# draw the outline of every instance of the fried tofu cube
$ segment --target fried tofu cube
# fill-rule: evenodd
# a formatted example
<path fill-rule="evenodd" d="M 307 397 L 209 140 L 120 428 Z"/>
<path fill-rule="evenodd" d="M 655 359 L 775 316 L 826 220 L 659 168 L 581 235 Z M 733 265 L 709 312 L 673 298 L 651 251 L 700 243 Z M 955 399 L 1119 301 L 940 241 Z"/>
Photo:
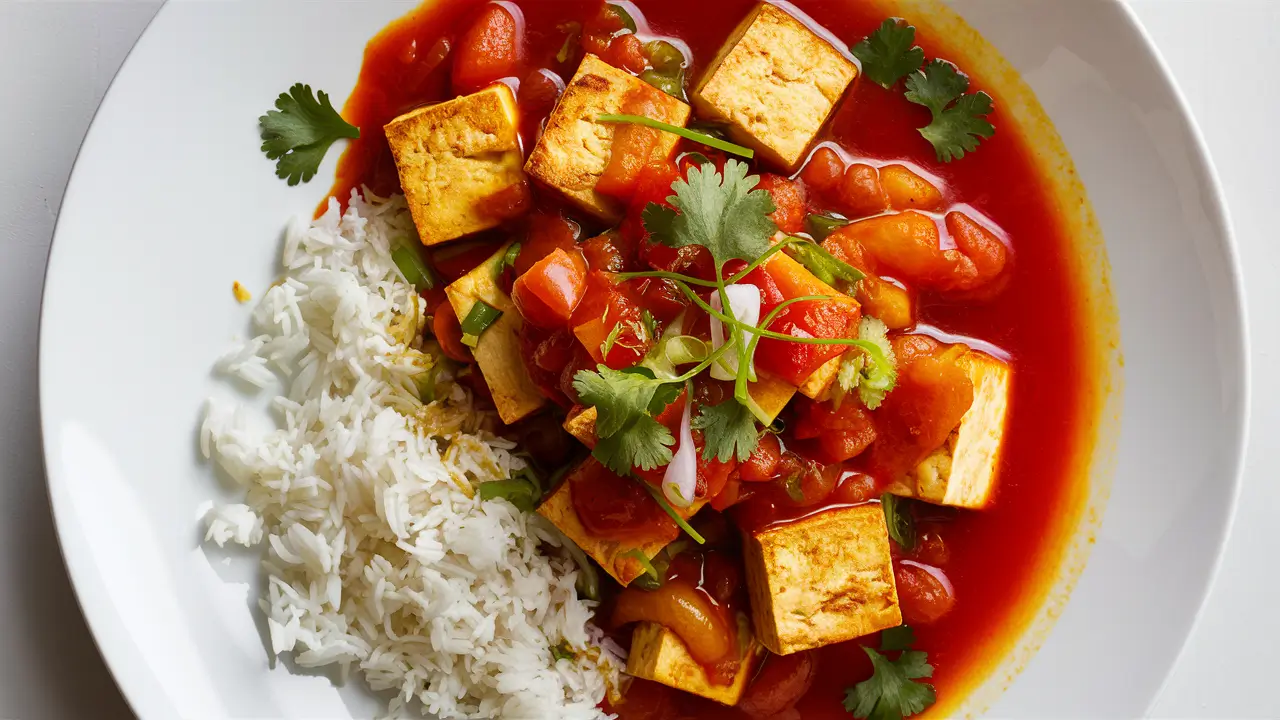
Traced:
<path fill-rule="evenodd" d="M 476 93 L 410 111 L 392 120 L 384 128 L 411 214 L 423 244 L 432 246 L 499 225 L 503 218 L 485 208 L 499 193 L 512 193 L 506 205 L 529 203 L 527 182 L 521 168 L 522 158 L 518 133 L 518 117 L 515 97 L 508 86 L 497 84 Z"/>
<path fill-rule="evenodd" d="M 578 406 L 569 412 L 563 425 L 564 430 L 589 448 L 594 448 L 597 441 L 595 426 L 598 413 L 596 407 L 586 407 Z"/>
<path fill-rule="evenodd" d="M 742 697 L 749 679 L 754 675 L 763 649 L 752 635 L 749 616 L 739 613 L 738 627 L 741 663 L 737 672 L 730 684 L 716 684 L 709 679 L 705 670 L 689 653 L 685 644 L 676 633 L 659 624 L 646 622 L 637 624 L 633 632 L 626 670 L 627 674 L 649 680 L 730 706 L 736 705 Z"/>
<path fill-rule="evenodd" d="M 490 390 L 498 413 L 504 423 L 511 424 L 537 410 L 545 404 L 546 399 L 532 380 L 525 366 L 519 336 L 523 322 L 510 297 L 498 287 L 497 280 L 503 257 L 508 246 L 503 246 L 492 256 L 469 273 L 450 284 L 444 291 L 458 318 L 465 319 L 477 301 L 483 301 L 502 312 L 501 316 L 480 334 L 473 353 L 484 379 Z"/>
<path fill-rule="evenodd" d="M 597 461 L 589 458 L 576 468 L 544 500 L 536 511 L 554 525 L 624 587 L 645 572 L 638 559 L 628 554 L 635 550 L 643 552 L 647 558 L 654 558 L 670 541 L 661 540 L 638 544 L 596 537 L 583 525 L 573 504 L 572 481 L 575 474 L 586 471 L 588 465 Z M 691 517 L 705 505 L 705 501 L 698 501 L 680 513 L 684 518 Z M 619 482 L 632 482 L 620 478 Z"/>
<path fill-rule="evenodd" d="M 688 122 L 691 108 L 678 99 L 652 89 L 648 84 L 588 53 L 561 96 L 525 166 L 526 173 L 557 191 L 584 210 L 608 222 L 619 220 L 625 207 L 621 201 L 595 191 L 596 184 L 610 162 L 616 124 L 597 122 L 598 115 L 621 113 L 630 94 L 637 91 L 652 91 L 661 109 L 658 120 L 682 127 Z M 653 150 L 653 159 L 669 158 L 680 139 L 675 134 L 661 133 Z"/>
<path fill-rule="evenodd" d="M 744 546 L 744 560 L 756 635 L 768 650 L 784 655 L 859 637 L 902 623 L 884 514 L 877 503 L 829 510 L 790 523 L 748 533 Z"/>
<path fill-rule="evenodd" d="M 811 374 L 799 388 L 800 392 L 807 397 L 817 400 L 822 400 L 829 396 L 829 392 L 837 377 L 844 355 L 840 355 L 826 362 Z"/>
<path fill-rule="evenodd" d="M 985 353 L 970 350 L 956 360 L 967 372 L 974 388 L 973 403 L 943 446 L 932 453 L 902 480 L 891 486 L 888 492 L 941 505 L 975 509 L 985 507 L 994 496 L 1012 381 L 1012 371 L 1006 363 Z"/>
<path fill-rule="evenodd" d="M 738 26 L 703 75 L 693 94 L 693 103 L 700 117 L 727 123 L 731 138 L 758 151 L 763 159 L 787 169 L 794 169 L 805 156 L 808 148 L 858 71 L 853 62 L 799 21 L 775 5 L 760 2 Z"/>

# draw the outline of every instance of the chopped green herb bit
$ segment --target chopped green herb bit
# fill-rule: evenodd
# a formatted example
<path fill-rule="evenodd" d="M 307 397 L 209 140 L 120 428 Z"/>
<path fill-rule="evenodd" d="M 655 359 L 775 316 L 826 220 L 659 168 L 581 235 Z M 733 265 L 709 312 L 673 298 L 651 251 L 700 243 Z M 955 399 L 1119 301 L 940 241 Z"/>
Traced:
<path fill-rule="evenodd" d="M 622 557 L 631 557 L 638 560 L 645 573 L 633 580 L 641 589 L 650 590 L 655 590 L 663 585 L 663 578 L 650 559 L 641 549 L 637 548 L 622 553 Z"/>
<path fill-rule="evenodd" d="M 887 89 L 892 87 L 897 81 L 919 68 L 924 61 L 924 50 L 914 45 L 916 29 L 900 18 L 888 18 L 872 34 L 852 47 L 851 51 L 862 64 L 862 70 L 866 77 Z"/>
<path fill-rule="evenodd" d="M 752 149 L 686 128 L 681 127 L 643 116 L 620 114 L 602 114 L 596 118 L 597 122 L 606 123 L 626 123 L 643 125 L 675 134 L 686 139 L 729 153 L 741 156 L 749 159 L 755 157 Z"/>
<path fill-rule="evenodd" d="M 643 480 L 638 480 L 641 484 L 650 494 L 659 505 L 685 533 L 696 542 L 701 545 L 706 543 L 706 539 L 697 532 L 684 518 L 679 515 L 662 494 L 662 492 Z"/>
<path fill-rule="evenodd" d="M 435 285 L 434 276 L 416 249 L 404 246 L 399 246 L 392 251 L 392 260 L 405 278 L 420 293 L 432 289 Z"/>
<path fill-rule="evenodd" d="M 716 459 L 721 462 L 727 462 L 735 456 L 739 462 L 745 462 L 756 448 L 759 438 L 754 416 L 748 408 L 731 398 L 717 405 L 703 405 L 692 423 L 692 428 L 704 430 L 704 445 L 702 456 L 704 460 Z"/>
<path fill-rule="evenodd" d="M 600 348 L 601 356 L 607 358 L 618 338 L 621 332 L 623 325 L 620 323 L 615 325 L 602 343 Z"/>
<path fill-rule="evenodd" d="M 313 95 L 311 87 L 298 82 L 285 93 L 281 93 L 275 103 L 276 110 L 271 110 L 259 118 L 262 143 L 261 149 L 269 159 L 277 161 L 276 174 L 291 186 L 310 181 L 316 173 L 323 158 L 333 143 L 342 138 L 356 139 L 360 137 L 359 129 L 345 121 L 331 105 L 328 95 L 323 90 Z"/>
<path fill-rule="evenodd" d="M 995 131 L 994 126 L 985 117 L 994 111 L 993 99 L 984 92 L 966 95 L 970 80 L 951 63 L 936 59 L 908 78 L 905 96 L 909 101 L 929 108 L 932 114 L 932 122 L 918 132 L 934 146 L 937 158 L 943 162 L 963 158 L 965 153 L 975 151 L 981 140 L 992 137 Z"/>
<path fill-rule="evenodd" d="M 850 224 L 851 220 L 829 215 L 817 214 L 811 214 L 806 217 L 806 230 L 819 244 L 837 230 Z"/>
<path fill-rule="evenodd" d="M 602 464 L 620 475 L 629 474 L 634 466 L 649 471 L 670 462 L 675 439 L 667 428 L 652 418 L 679 395 L 680 387 L 655 378 L 652 371 L 647 368 L 633 368 L 628 371 L 616 371 L 602 364 L 595 371 L 581 370 L 576 373 L 573 383 L 584 405 L 597 407 L 596 432 L 599 440 L 592 453 Z"/>
<path fill-rule="evenodd" d="M 525 478 L 514 477 L 508 479 L 484 482 L 479 485 L 478 492 L 481 500 L 504 499 L 522 511 L 531 512 L 541 499 L 541 494 L 536 485 Z"/>
<path fill-rule="evenodd" d="M 566 537 L 562 537 L 563 546 L 577 565 L 578 569 L 578 574 L 575 585 L 576 589 L 581 596 L 590 600 L 600 600 L 600 586 L 599 575 L 595 565 L 578 545 Z"/>
<path fill-rule="evenodd" d="M 575 656 L 570 645 L 566 642 L 562 642 L 558 644 L 551 646 L 550 651 L 555 661 L 566 660 L 573 660 Z"/>
<path fill-rule="evenodd" d="M 502 268 L 512 267 L 513 269 L 522 249 L 522 243 L 518 242 L 514 242 L 509 246 L 504 254 L 501 265 Z"/>
<path fill-rule="evenodd" d="M 637 32 L 638 27 L 636 22 L 629 12 L 623 6 L 612 3 L 607 3 L 606 6 L 621 22 L 626 31 L 633 33 Z"/>
<path fill-rule="evenodd" d="M 580 23 L 576 22 L 570 22 L 557 27 L 567 35 L 561 47 L 556 56 L 556 61 L 562 64 L 566 63 L 575 55 L 581 36 L 582 27 Z"/>
<path fill-rule="evenodd" d="M 917 543 L 918 537 L 911 509 L 911 500 L 886 493 L 881 496 L 881 504 L 885 517 L 889 536 L 905 550 L 909 551 L 914 549 Z"/>
<path fill-rule="evenodd" d="M 479 336 L 501 317 L 503 312 L 495 308 L 482 300 L 477 300 L 461 324 L 464 344 L 474 348 L 478 344 Z"/>
<path fill-rule="evenodd" d="M 658 337 L 658 329 L 656 320 L 649 310 L 646 309 L 641 312 L 641 322 L 649 339 L 653 339 Z"/>
<path fill-rule="evenodd" d="M 909 650 L 915 641 L 913 629 L 909 626 L 904 624 L 896 627 L 887 629 L 881 632 L 881 652 Z"/>

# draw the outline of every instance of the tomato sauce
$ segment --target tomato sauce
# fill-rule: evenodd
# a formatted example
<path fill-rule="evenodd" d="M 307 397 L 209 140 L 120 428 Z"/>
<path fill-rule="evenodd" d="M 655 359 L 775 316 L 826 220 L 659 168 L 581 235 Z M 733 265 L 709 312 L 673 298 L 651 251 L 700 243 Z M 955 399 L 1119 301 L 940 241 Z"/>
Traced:
<path fill-rule="evenodd" d="M 1044 565 L 1056 562 L 1061 552 L 1050 532 L 1073 495 L 1075 458 L 1086 445 L 1082 397 L 1096 391 L 1085 376 L 1087 346 L 1080 287 L 1069 271 L 1073 249 L 1030 148 L 1002 106 L 999 92 L 975 78 L 972 90 L 985 89 L 995 98 L 995 135 L 959 161 L 943 164 L 916 131 L 930 121 L 928 110 L 859 77 L 819 140 L 837 143 L 850 158 L 866 158 L 873 166 L 900 161 L 939 177 L 948 195 L 984 216 L 1007 237 L 1013 265 L 1007 285 L 990 301 L 958 301 L 926 292 L 918 294 L 916 332 L 971 338 L 1003 351 L 1015 371 L 996 500 L 985 511 L 936 510 L 936 524 L 946 543 L 946 572 L 956 596 L 955 609 L 936 624 L 916 627 L 916 648 L 928 651 L 941 708 L 951 693 L 961 691 L 1004 642 L 1004 633 L 1024 598 L 1041 590 L 1034 583 Z M 341 201 L 362 184 L 381 196 L 398 192 L 398 178 L 381 126 L 408 109 L 452 97 L 450 63 L 456 44 L 485 4 L 478 0 L 430 1 L 389 26 L 369 43 L 357 84 L 342 114 L 363 132 L 341 158 L 333 192 Z M 684 0 L 636 0 L 652 34 L 679 37 L 693 52 L 689 88 L 754 1 L 744 0 L 697 3 Z M 526 0 L 516 2 L 523 14 L 522 67 L 509 82 L 516 83 L 545 68 L 567 81 L 578 56 L 563 64 L 554 58 L 565 40 L 567 22 L 583 22 L 600 11 L 594 0 Z M 850 717 L 841 705 L 845 689 L 871 675 L 870 663 L 856 642 L 812 650 L 802 669 L 788 668 L 793 683 L 801 676 L 808 690 L 795 708 L 803 718 L 820 720 Z M 632 707 L 623 717 L 748 718 L 742 711 L 673 692 L 651 683 L 636 682 Z M 796 5 L 847 45 L 865 37 L 885 18 L 873 4 L 850 0 L 797 0 Z M 535 92 L 521 97 L 523 143 L 527 154 L 549 106 L 544 72 Z M 935 57 L 933 40 L 923 31 L 916 38 L 929 58 Z M 554 209 L 555 201 L 540 193 L 535 202 Z M 830 502 L 844 502 L 845 495 L 835 491 Z M 651 715 L 640 712 L 642 707 L 662 708 Z"/>

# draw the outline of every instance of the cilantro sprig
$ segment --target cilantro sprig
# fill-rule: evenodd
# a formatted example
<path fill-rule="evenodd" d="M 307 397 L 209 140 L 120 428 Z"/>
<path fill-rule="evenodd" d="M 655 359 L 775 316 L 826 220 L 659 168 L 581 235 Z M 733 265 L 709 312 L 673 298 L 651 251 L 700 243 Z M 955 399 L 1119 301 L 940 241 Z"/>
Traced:
<path fill-rule="evenodd" d="M 359 129 L 345 121 L 331 104 L 328 95 L 321 90 L 314 95 L 309 85 L 297 83 L 275 100 L 275 108 L 259 118 L 262 142 L 261 149 L 269 159 L 276 161 L 276 175 L 292 186 L 310 181 L 316 173 L 323 158 L 333 143 L 342 138 L 356 139 L 360 137 Z"/>
<path fill-rule="evenodd" d="M 888 18 L 869 36 L 852 47 L 851 51 L 861 63 L 863 72 L 866 77 L 887 89 L 891 88 L 896 82 L 919 68 L 924 63 L 924 50 L 914 44 L 916 29 L 901 18 Z"/>
<path fill-rule="evenodd" d="M 843 706 L 856 718 L 867 720 L 899 720 L 922 712 L 936 701 L 936 690 L 929 684 L 916 681 L 933 676 L 933 667 L 928 663 L 926 652 L 909 650 L 914 641 L 914 632 L 906 625 L 882 632 L 880 652 L 866 646 L 862 648 L 873 663 L 873 676 L 847 690 Z M 898 657 L 891 660 L 883 653 L 898 652 Z"/>
<path fill-rule="evenodd" d="M 981 140 L 994 136 L 995 128 L 985 117 L 994 111 L 993 99 L 987 93 L 965 94 L 969 87 L 970 80 L 952 64 L 943 60 L 935 59 L 907 79 L 905 98 L 912 102 L 929 108 L 933 117 L 931 123 L 918 132 L 933 145 L 938 159 L 943 162 L 963 158 L 966 152 L 974 152 Z"/>

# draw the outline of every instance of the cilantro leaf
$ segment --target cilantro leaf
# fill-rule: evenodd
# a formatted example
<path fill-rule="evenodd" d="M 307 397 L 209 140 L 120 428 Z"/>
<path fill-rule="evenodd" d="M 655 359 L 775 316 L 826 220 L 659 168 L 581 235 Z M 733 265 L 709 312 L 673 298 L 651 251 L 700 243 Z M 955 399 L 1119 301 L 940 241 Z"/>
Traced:
<path fill-rule="evenodd" d="M 673 248 L 695 245 L 705 246 L 711 254 L 717 269 L 730 259 L 754 260 L 769 249 L 771 238 L 778 228 L 768 216 L 776 209 L 769 192 L 755 188 L 759 180 L 758 176 L 747 176 L 747 164 L 731 159 L 725 163 L 723 175 L 712 166 L 689 168 L 687 179 L 679 179 L 672 184 L 673 195 L 668 198 L 675 210 L 653 203 L 648 204 L 642 215 L 645 227 L 657 241 Z"/>
<path fill-rule="evenodd" d="M 716 459 L 725 463 L 735 456 L 742 463 L 748 459 L 758 443 L 759 437 L 752 411 L 732 398 L 717 405 L 702 405 L 698 416 L 692 422 L 692 428 L 704 430 L 704 446 L 701 457 L 706 460 Z"/>
<path fill-rule="evenodd" d="M 602 364 L 597 366 L 597 371 L 581 370 L 575 375 L 573 383 L 584 405 L 597 407 L 596 431 L 599 441 L 591 454 L 609 469 L 621 475 L 629 474 L 634 466 L 649 471 L 670 462 L 675 439 L 667 428 L 652 418 L 679 395 L 679 387 L 654 378 L 653 373 L 645 368 L 634 368 L 627 371 L 616 371 Z"/>
<path fill-rule="evenodd" d="M 872 677 L 847 690 L 843 706 L 856 718 L 875 720 L 898 720 L 922 712 L 936 701 L 936 693 L 932 686 L 915 680 L 932 676 L 933 668 L 927 661 L 927 654 L 922 651 L 902 651 L 897 660 L 890 660 L 874 649 L 863 646 L 864 650 L 872 661 L 873 669 Z"/>
<path fill-rule="evenodd" d="M 261 149 L 269 159 L 277 161 L 277 176 L 287 181 L 290 186 L 310 181 L 317 171 L 321 161 L 332 144 L 340 138 L 360 138 L 359 129 L 345 121 L 331 105 L 328 95 L 323 90 L 313 95 L 311 87 L 298 82 L 285 93 L 281 93 L 275 102 L 276 110 L 271 110 L 259 118 Z"/>
<path fill-rule="evenodd" d="M 878 352 L 872 353 L 865 350 L 860 352 L 850 351 L 844 355 L 838 370 L 832 397 L 834 404 L 838 408 L 847 393 L 857 390 L 861 401 L 868 409 L 875 410 L 883 401 L 886 395 L 896 386 L 897 374 L 896 358 L 887 336 L 887 326 L 877 318 L 867 316 L 860 319 L 858 339 L 873 344 Z"/>
<path fill-rule="evenodd" d="M 864 277 L 863 273 L 836 257 L 814 242 L 791 243 L 787 248 L 792 257 L 802 264 L 821 281 L 838 289 L 844 290 Z"/>
<path fill-rule="evenodd" d="M 889 493 L 881 495 L 881 505 L 885 516 L 888 533 L 895 542 L 907 551 L 913 550 L 917 544 L 918 536 L 913 516 L 910 509 L 910 499 L 899 497 Z"/>
<path fill-rule="evenodd" d="M 986 118 L 994 109 L 992 98 L 984 92 L 965 95 L 969 87 L 969 79 L 949 62 L 935 59 L 907 79 L 905 97 L 912 102 L 929 108 L 932 114 L 932 121 L 918 132 L 934 146 L 938 160 L 945 162 L 960 158 L 976 149 L 981 139 L 990 138 L 994 133 L 994 127 Z"/>
<path fill-rule="evenodd" d="M 914 46 L 915 28 L 899 18 L 888 18 L 872 34 L 852 47 L 851 51 L 861 63 L 863 72 L 868 78 L 887 89 L 893 86 L 898 80 L 919 68 L 924 60 L 924 52 L 919 46 Z"/>
<path fill-rule="evenodd" d="M 981 139 L 991 138 L 994 133 L 994 126 L 984 117 L 994 111 L 992 98 L 983 91 L 973 95 L 965 95 L 919 132 L 934 145 L 939 160 L 946 162 L 963 157 L 965 153 L 975 151 Z"/>

